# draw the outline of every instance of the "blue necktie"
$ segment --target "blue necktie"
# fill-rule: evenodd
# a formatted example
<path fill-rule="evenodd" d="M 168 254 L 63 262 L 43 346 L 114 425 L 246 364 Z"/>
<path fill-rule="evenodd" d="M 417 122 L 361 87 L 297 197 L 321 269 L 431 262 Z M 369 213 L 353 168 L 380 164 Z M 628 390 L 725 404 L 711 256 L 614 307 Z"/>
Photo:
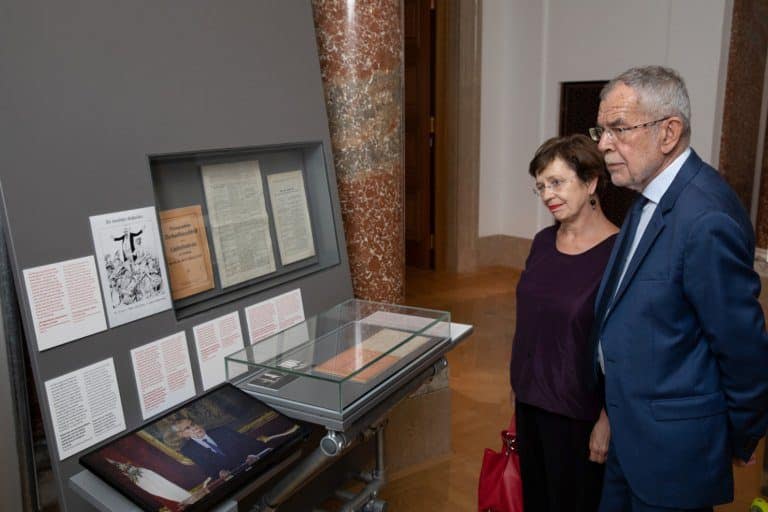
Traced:
<path fill-rule="evenodd" d="M 210 450 L 219 455 L 223 455 L 223 451 L 222 453 L 215 444 L 211 441 L 204 439 L 203 442 L 207 445 Z"/>
<path fill-rule="evenodd" d="M 636 234 L 637 229 L 641 216 L 643 207 L 647 204 L 648 199 L 641 195 L 633 204 L 630 210 L 624 237 L 621 245 L 602 294 L 599 306 L 596 311 L 595 322 L 595 326 L 599 327 L 607 312 L 608 307 L 611 303 L 619 283 L 619 279 L 626 264 L 626 260 Z"/>

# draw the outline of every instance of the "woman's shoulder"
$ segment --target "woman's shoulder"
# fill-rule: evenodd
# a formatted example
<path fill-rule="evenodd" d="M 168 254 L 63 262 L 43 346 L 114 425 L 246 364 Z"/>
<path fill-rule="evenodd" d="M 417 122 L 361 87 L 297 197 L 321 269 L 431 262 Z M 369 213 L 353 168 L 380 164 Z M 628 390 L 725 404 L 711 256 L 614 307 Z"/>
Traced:
<path fill-rule="evenodd" d="M 581 253 L 587 265 L 595 264 L 603 266 L 607 263 L 618 235 L 615 231 L 610 233 L 605 233 L 605 237 L 597 242 L 590 248 Z"/>
<path fill-rule="evenodd" d="M 526 269 L 530 268 L 531 264 L 544 258 L 548 258 L 548 255 L 554 252 L 556 235 L 557 229 L 557 225 L 552 225 L 545 228 L 536 233 L 531 243 L 531 244 L 525 266 Z"/>
<path fill-rule="evenodd" d="M 594 242 L 591 248 L 594 249 L 606 249 L 610 251 L 614 244 L 620 229 L 606 218 L 603 218 L 601 222 L 597 224 L 597 228 L 594 233 Z"/>
<path fill-rule="evenodd" d="M 598 241 L 583 253 L 598 254 L 610 254 L 618 234 L 618 231 L 612 231 L 612 230 L 601 234 L 601 237 L 598 237 Z"/>
<path fill-rule="evenodd" d="M 611 230 L 605 233 L 604 232 L 604 237 L 597 245 L 605 245 L 612 246 L 617 238 L 619 233 L 618 229 L 614 230 Z"/>
<path fill-rule="evenodd" d="M 555 240 L 558 228 L 557 223 L 544 228 L 537 232 L 533 239 L 533 243 L 542 242 L 549 240 Z"/>

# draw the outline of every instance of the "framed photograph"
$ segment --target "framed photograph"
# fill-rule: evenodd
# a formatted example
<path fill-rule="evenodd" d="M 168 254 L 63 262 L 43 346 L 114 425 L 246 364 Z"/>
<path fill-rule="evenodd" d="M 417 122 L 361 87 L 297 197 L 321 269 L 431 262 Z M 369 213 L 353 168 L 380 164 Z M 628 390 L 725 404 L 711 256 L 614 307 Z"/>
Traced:
<path fill-rule="evenodd" d="M 226 383 L 138 429 L 124 435 L 82 456 L 80 463 L 146 511 L 166 512 L 207 510 L 214 504 L 222 500 L 281 460 L 309 435 L 309 426 L 286 417 L 231 384 Z"/>

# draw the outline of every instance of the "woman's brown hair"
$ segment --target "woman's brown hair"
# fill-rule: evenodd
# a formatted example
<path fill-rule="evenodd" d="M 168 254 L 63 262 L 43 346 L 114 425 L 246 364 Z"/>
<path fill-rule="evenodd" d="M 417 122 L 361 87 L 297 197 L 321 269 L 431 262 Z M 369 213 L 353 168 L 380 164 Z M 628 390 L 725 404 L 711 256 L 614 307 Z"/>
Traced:
<path fill-rule="evenodd" d="M 579 134 L 575 134 L 566 136 L 550 138 L 539 147 L 529 165 L 529 174 L 534 178 L 558 157 L 571 168 L 582 182 L 587 183 L 593 178 L 597 178 L 597 193 L 601 192 L 605 185 L 608 176 L 603 157 L 595 142 L 585 135 Z"/>

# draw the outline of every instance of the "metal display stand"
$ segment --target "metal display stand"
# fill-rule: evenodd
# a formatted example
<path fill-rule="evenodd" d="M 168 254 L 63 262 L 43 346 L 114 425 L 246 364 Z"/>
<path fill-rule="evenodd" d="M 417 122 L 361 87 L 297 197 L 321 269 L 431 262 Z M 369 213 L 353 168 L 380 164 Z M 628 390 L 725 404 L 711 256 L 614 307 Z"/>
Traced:
<path fill-rule="evenodd" d="M 358 493 L 337 490 L 337 497 L 345 503 L 340 510 L 374 512 L 384 510 L 386 504 L 377 498 L 378 491 L 385 484 L 384 432 L 387 417 L 394 406 L 447 366 L 445 353 L 472 330 L 467 326 L 452 328 L 450 313 L 350 299 L 297 325 L 227 357 L 227 371 L 229 378 L 243 389 L 288 416 L 324 426 L 327 431 L 317 447 L 262 497 L 254 512 L 274 511 L 310 479 L 322 471 L 359 442 L 375 437 L 375 466 L 373 470 L 354 474 L 365 485 Z"/>
<path fill-rule="evenodd" d="M 387 417 L 395 405 L 412 393 L 446 367 L 445 353 L 472 333 L 472 327 L 468 325 L 452 324 L 447 344 L 415 361 L 392 378 L 385 381 L 362 397 L 342 421 L 340 431 L 334 428 L 337 422 L 328 420 L 326 415 L 317 415 L 313 422 L 326 426 L 327 432 L 316 449 L 295 467 L 265 494 L 251 512 L 271 512 L 276 510 L 309 479 L 323 470 L 358 443 L 375 437 L 376 452 L 374 470 L 357 473 L 353 477 L 365 483 L 364 488 L 355 494 L 338 489 L 335 496 L 345 502 L 339 512 L 383 512 L 386 508 L 386 503 L 378 499 L 377 494 L 386 482 L 384 451 L 384 435 Z M 311 421 L 311 409 L 307 409 L 300 402 L 284 407 L 283 412 L 288 415 L 296 414 Z M 271 399 L 262 395 L 257 395 L 269 404 Z M 275 402 L 270 402 L 274 408 L 281 407 Z M 315 512 L 324 512 L 318 508 Z"/>

